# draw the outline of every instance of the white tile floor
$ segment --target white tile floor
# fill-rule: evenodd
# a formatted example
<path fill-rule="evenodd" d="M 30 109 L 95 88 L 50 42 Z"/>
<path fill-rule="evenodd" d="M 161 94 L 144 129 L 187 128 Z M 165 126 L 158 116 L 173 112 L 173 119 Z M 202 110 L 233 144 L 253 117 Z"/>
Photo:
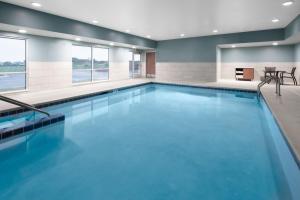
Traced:
<path fill-rule="evenodd" d="M 258 82 L 254 82 L 232 81 L 222 80 L 218 82 L 207 82 L 209 83 L 197 82 L 171 81 L 151 79 L 130 79 L 132 80 L 113 81 L 109 81 L 101 83 L 84 85 L 67 88 L 41 92 L 27 92 L 6 94 L 6 96 L 31 104 L 43 103 L 60 99 L 109 90 L 127 86 L 131 86 L 151 82 L 155 82 L 172 83 L 188 85 L 218 88 L 230 88 L 256 91 Z M 300 161 L 300 86 L 282 86 L 282 96 L 280 97 L 275 94 L 275 89 L 274 85 L 267 85 L 262 88 L 262 93 L 267 102 L 291 146 L 294 150 L 296 156 Z M 4 102 L 0 102 L 0 112 L 4 110 L 15 108 L 15 106 Z"/>
<path fill-rule="evenodd" d="M 67 98 L 89 94 L 104 91 L 110 90 L 122 87 L 130 86 L 150 82 L 150 80 L 146 79 L 127 79 L 129 80 L 115 81 L 107 81 L 99 83 L 72 86 L 72 87 L 60 89 L 50 90 L 45 91 L 33 92 L 28 91 L 15 93 L 5 94 L 5 96 L 30 104 L 35 104 L 49 102 L 61 99 Z M 0 111 L 16 108 L 16 106 L 14 105 L 3 102 L 0 102 Z"/>

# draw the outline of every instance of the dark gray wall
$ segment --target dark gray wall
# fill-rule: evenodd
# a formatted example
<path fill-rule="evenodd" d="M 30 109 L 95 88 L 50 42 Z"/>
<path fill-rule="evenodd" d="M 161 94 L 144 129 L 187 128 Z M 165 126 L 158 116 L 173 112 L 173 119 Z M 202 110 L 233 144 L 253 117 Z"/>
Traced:
<path fill-rule="evenodd" d="M 294 49 L 295 51 L 295 46 L 293 45 L 290 45 L 286 46 L 278 46 L 258 47 L 236 48 L 230 48 L 222 49 L 221 54 L 221 62 L 225 63 L 234 62 L 294 62 L 295 58 Z"/>
<path fill-rule="evenodd" d="M 157 61 L 160 62 L 216 62 L 216 49 L 217 45 L 223 44 L 244 43 L 256 42 L 271 41 L 284 40 L 284 29 L 274 29 L 276 30 L 259 31 L 243 33 L 239 33 L 222 35 L 191 38 L 171 40 L 161 41 L 157 42 Z"/>
<path fill-rule="evenodd" d="M 117 42 L 141 46 L 143 47 L 156 48 L 156 41 L 151 40 L 144 38 L 120 32 L 105 28 L 100 27 L 70 19 L 46 13 L 22 7 L 2 2 L 0 2 L 0 23 L 18 26 L 20 26 L 49 31 L 86 37 Z"/>

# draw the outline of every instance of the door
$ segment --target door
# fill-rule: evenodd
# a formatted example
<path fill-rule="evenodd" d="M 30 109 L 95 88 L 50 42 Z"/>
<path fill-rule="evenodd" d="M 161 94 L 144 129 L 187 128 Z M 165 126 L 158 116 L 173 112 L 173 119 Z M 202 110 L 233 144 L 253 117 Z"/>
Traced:
<path fill-rule="evenodd" d="M 151 78 L 155 77 L 155 70 L 156 72 L 155 64 L 156 60 L 155 56 L 155 52 L 150 52 L 146 53 L 146 77 L 153 77 Z"/>

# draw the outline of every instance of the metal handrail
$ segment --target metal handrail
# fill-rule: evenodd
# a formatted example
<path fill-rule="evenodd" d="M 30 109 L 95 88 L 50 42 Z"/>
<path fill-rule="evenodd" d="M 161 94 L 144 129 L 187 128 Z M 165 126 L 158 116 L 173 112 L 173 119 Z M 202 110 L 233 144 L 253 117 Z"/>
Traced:
<path fill-rule="evenodd" d="M 267 83 L 269 84 L 270 83 L 273 78 L 274 80 L 274 77 L 270 76 L 272 77 L 269 77 L 264 80 L 258 84 L 257 89 L 258 93 L 258 97 L 260 97 L 261 91 L 261 87 Z"/>
<path fill-rule="evenodd" d="M 281 75 L 283 74 L 279 71 L 276 71 L 276 75 L 274 77 L 274 75 L 267 78 L 263 81 L 259 83 L 257 87 L 258 93 L 258 97 L 260 97 L 261 91 L 261 87 L 267 83 L 269 84 L 272 80 L 275 80 L 276 84 L 276 94 L 279 96 L 281 96 L 281 88 L 280 88 L 282 83 L 281 82 L 281 78 L 279 78 L 283 76 Z M 281 74 L 278 74 L 280 73 L 281 73 Z M 279 77 L 279 75 L 281 76 Z"/>
<path fill-rule="evenodd" d="M 16 105 L 20 106 L 21 107 L 26 108 L 33 111 L 39 112 L 48 116 L 49 116 L 51 115 L 47 112 L 41 110 L 33 106 L 20 101 L 15 100 L 4 96 L 0 95 L 0 100 Z"/>

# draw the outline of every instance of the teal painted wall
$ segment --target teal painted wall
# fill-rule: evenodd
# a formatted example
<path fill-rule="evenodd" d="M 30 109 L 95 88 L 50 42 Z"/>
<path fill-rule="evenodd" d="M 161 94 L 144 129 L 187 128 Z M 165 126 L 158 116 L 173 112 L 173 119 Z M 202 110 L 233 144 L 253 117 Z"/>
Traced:
<path fill-rule="evenodd" d="M 221 63 L 240 62 L 256 62 L 254 63 L 263 62 L 294 62 L 295 58 L 295 54 L 294 53 L 295 49 L 295 45 L 289 45 L 285 46 L 278 46 L 258 47 L 236 48 L 230 48 L 222 49 L 221 54 Z"/>
<path fill-rule="evenodd" d="M 27 49 L 27 57 L 28 61 L 35 62 L 72 62 L 72 44 L 76 44 L 90 46 L 94 44 L 85 43 L 74 41 L 40 36 L 36 36 L 27 34 L 21 34 L 6 32 L 0 32 L 0 36 L 3 37 L 26 39 Z M 128 62 L 128 52 L 133 50 L 130 48 L 102 46 L 110 49 L 109 53 L 109 57 L 111 62 Z"/>
<path fill-rule="evenodd" d="M 216 62 L 216 49 L 217 45 L 223 44 L 242 43 L 283 40 L 284 38 L 284 29 L 276 29 L 274 30 L 261 31 L 242 33 L 228 34 L 224 35 L 212 36 L 200 37 L 181 39 L 161 41 L 158 41 L 157 46 L 157 62 Z"/>
<path fill-rule="evenodd" d="M 124 43 L 153 48 L 157 47 L 157 62 L 216 62 L 216 47 L 221 44 L 244 43 L 274 41 L 284 40 L 287 37 L 293 36 L 300 32 L 300 15 L 289 25 L 284 29 L 280 29 L 239 33 L 221 35 L 190 38 L 173 40 L 160 41 L 158 42 L 105 28 L 54 15 L 26 8 L 2 2 L 0 2 L 0 23 L 33 28 L 61 33 L 70 34 L 81 36 Z M 37 60 L 65 60 L 69 56 L 63 47 L 66 42 L 58 39 L 32 39 L 33 46 L 29 46 L 29 48 L 36 46 L 43 51 L 31 49 L 33 53 L 30 57 L 30 59 Z M 49 55 L 42 55 L 42 52 L 49 52 Z M 59 50 L 54 53 L 53 49 Z M 48 45 L 43 45 L 47 43 Z"/>
<path fill-rule="evenodd" d="M 217 45 L 224 44 L 244 43 L 259 42 L 274 41 L 278 41 L 286 39 L 290 37 L 294 37 L 300 34 L 300 14 L 284 29 L 278 29 L 272 30 L 260 31 L 241 33 L 229 34 L 214 36 L 199 37 L 182 39 L 170 40 L 162 41 L 158 41 L 157 46 L 157 61 L 160 62 L 216 62 L 216 49 Z M 283 48 L 284 55 L 279 55 L 280 48 L 275 50 L 264 51 L 264 54 L 270 54 L 263 57 L 259 57 L 259 59 L 264 60 L 268 57 L 276 61 L 283 62 L 286 60 L 290 60 L 292 56 L 290 55 L 291 48 L 287 47 Z"/>
<path fill-rule="evenodd" d="M 285 37 L 286 39 L 290 37 L 296 36 L 296 35 L 300 34 L 300 15 L 298 15 L 285 29 Z"/>
<path fill-rule="evenodd" d="M 300 62 L 300 43 L 299 43 L 295 45 L 295 62 Z"/>
<path fill-rule="evenodd" d="M 36 36 L 29 36 L 28 38 L 27 36 L 28 52 L 28 59 L 29 61 L 42 62 L 66 62 L 71 61 L 72 55 L 72 42 L 67 40 L 52 38 Z"/>
<path fill-rule="evenodd" d="M 70 34 L 79 36 L 111 41 L 122 43 L 130 44 L 144 47 L 155 48 L 156 46 L 156 41 L 132 35 L 97 26 L 62 17 L 38 11 L 14 5 L 2 2 L 0 2 L 0 23 L 26 27 L 37 29 L 50 31 L 59 33 Z"/>

